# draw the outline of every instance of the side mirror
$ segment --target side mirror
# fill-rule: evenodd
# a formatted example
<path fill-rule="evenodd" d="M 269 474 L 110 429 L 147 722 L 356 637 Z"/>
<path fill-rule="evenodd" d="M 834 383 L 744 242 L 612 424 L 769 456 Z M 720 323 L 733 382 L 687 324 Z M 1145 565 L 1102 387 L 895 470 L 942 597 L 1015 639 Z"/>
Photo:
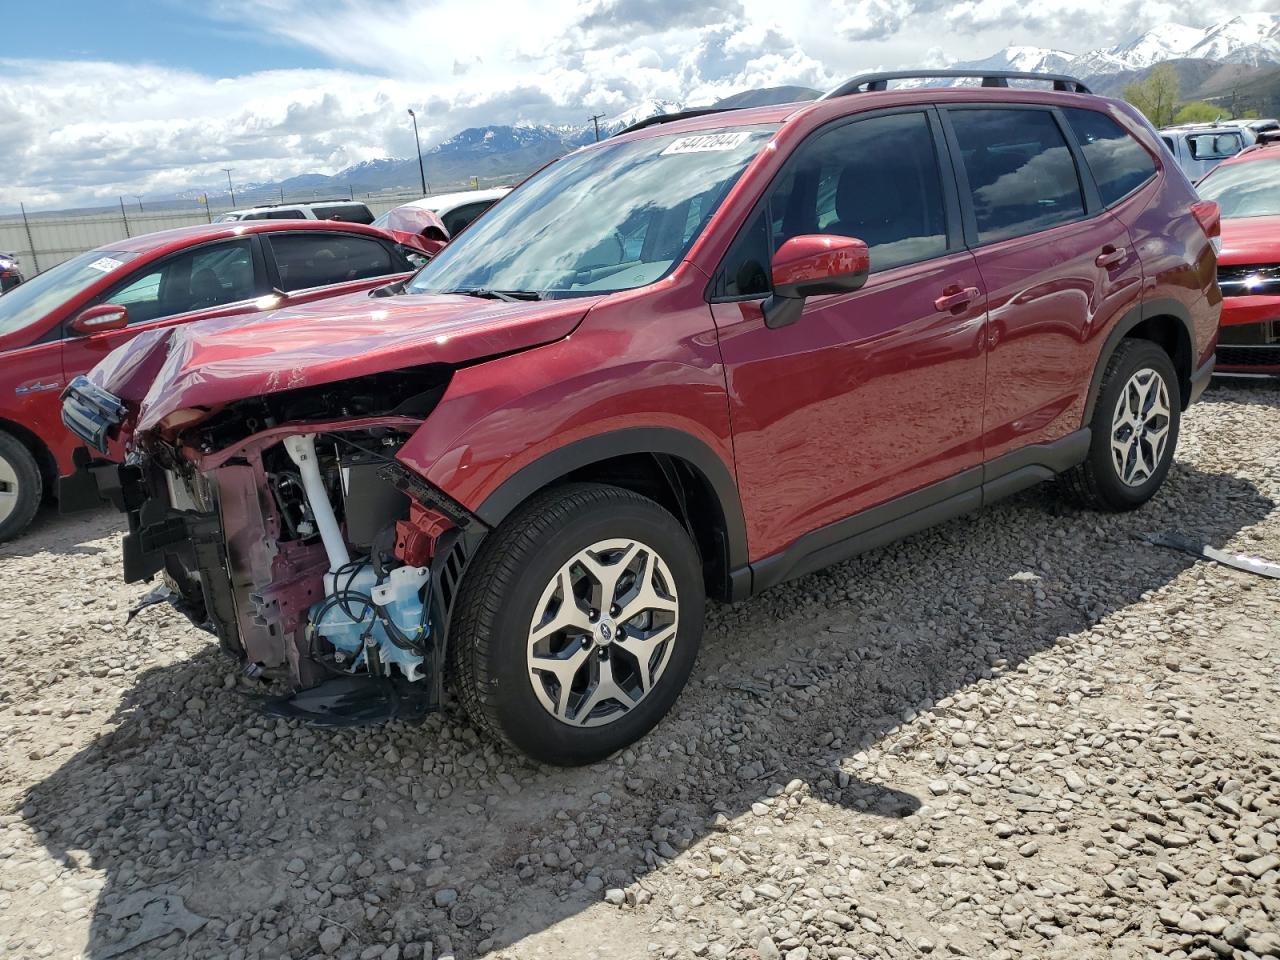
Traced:
<path fill-rule="evenodd" d="M 102 304 L 85 309 L 71 320 L 69 326 L 72 331 L 78 334 L 87 335 L 125 328 L 129 322 L 127 306 L 113 304 Z"/>
<path fill-rule="evenodd" d="M 774 294 L 762 304 L 765 322 L 771 329 L 786 326 L 798 321 L 806 297 L 851 292 L 864 285 L 870 269 L 870 258 L 867 246 L 861 239 L 832 235 L 801 235 L 786 241 L 773 257 L 771 267 Z"/>

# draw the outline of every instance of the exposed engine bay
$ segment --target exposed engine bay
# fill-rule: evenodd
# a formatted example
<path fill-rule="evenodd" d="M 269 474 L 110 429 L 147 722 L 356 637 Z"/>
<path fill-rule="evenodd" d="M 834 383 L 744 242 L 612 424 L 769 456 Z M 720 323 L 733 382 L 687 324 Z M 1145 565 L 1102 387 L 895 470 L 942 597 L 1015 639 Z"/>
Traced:
<path fill-rule="evenodd" d="M 399 463 L 394 455 L 421 423 L 440 390 L 433 389 L 392 405 L 384 392 L 349 419 L 276 425 L 275 411 L 253 409 L 254 401 L 205 422 L 179 445 L 156 441 L 122 466 L 95 464 L 80 472 L 93 478 L 93 497 L 106 496 L 129 513 L 130 531 L 124 542 L 125 579 L 133 582 L 162 573 L 177 605 L 197 624 L 217 634 L 223 647 L 243 661 L 248 675 L 286 682 L 298 695 L 272 705 L 275 712 L 331 723 L 370 722 L 435 708 L 440 703 L 448 603 L 477 536 L 484 536 L 479 521 Z M 391 409 L 368 416 L 377 405 Z"/>

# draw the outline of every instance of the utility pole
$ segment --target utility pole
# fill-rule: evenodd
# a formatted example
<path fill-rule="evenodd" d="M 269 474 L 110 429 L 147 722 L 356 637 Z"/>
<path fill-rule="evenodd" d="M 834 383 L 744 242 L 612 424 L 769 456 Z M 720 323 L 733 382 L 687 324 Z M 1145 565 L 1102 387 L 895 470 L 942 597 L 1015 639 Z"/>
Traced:
<path fill-rule="evenodd" d="M 234 168 L 222 168 L 224 173 L 226 173 L 228 182 L 231 204 L 232 208 L 236 205 L 234 190 L 232 183 L 231 174 Z"/>
<path fill-rule="evenodd" d="M 31 253 L 33 265 L 37 274 L 41 273 L 39 265 L 38 257 L 35 245 L 29 220 L 25 208 L 25 204 L 20 201 L 20 208 L 28 243 Z"/>
<path fill-rule="evenodd" d="M 597 115 L 592 115 L 589 119 L 593 122 L 594 128 L 595 141 L 599 143 L 600 137 L 599 120 L 607 116 L 603 114 L 599 114 Z"/>
<path fill-rule="evenodd" d="M 416 121 L 416 115 L 413 109 L 408 109 L 408 113 L 412 119 L 414 132 L 417 157 L 420 171 L 421 187 L 423 196 L 427 196 L 427 183 L 425 179 L 425 173 L 420 142 L 418 127 Z"/>

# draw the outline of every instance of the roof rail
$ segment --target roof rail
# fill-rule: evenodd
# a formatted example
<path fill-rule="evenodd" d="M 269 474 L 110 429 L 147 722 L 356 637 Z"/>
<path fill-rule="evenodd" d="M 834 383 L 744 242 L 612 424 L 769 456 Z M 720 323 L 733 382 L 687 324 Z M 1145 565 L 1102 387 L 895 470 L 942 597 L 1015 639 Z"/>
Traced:
<path fill-rule="evenodd" d="M 707 115 L 741 109 L 743 107 L 709 107 L 690 109 L 671 113 L 655 115 L 630 125 L 611 136 L 619 136 L 646 128 L 654 125 Z"/>
<path fill-rule="evenodd" d="M 855 93 L 886 91 L 889 81 L 913 79 L 979 79 L 983 87 L 1008 87 L 1011 79 L 1051 82 L 1055 91 L 1091 94 L 1088 87 L 1079 79 L 1064 75 L 1044 73 L 990 70 L 941 70 L 904 71 L 872 73 L 855 76 L 823 95 L 820 99 L 830 99 Z"/>
<path fill-rule="evenodd" d="M 319 204 L 350 203 L 364 203 L 347 197 L 326 199 L 322 198 L 296 201 L 278 201 L 255 203 L 245 209 L 288 207 L 307 206 Z"/>

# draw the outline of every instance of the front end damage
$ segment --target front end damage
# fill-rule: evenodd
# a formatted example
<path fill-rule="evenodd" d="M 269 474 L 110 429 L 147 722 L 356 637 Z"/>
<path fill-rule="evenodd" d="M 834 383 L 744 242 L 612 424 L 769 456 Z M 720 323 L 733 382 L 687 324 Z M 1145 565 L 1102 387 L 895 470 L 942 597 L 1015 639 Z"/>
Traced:
<path fill-rule="evenodd" d="M 396 460 L 398 450 L 423 422 L 448 381 L 448 368 L 421 368 L 342 384 L 340 390 L 300 390 L 230 404 L 216 415 L 167 440 L 157 430 L 136 443 L 123 466 L 82 457 L 80 471 L 63 485 L 64 510 L 108 499 L 129 516 L 129 530 L 124 542 L 124 578 L 132 583 L 162 574 L 177 606 L 245 665 L 247 674 L 288 684 L 294 694 L 268 702 L 269 711 L 330 724 L 377 722 L 395 716 L 413 718 L 437 707 L 441 700 L 449 613 L 462 572 L 486 530 L 477 518 Z M 95 385 L 76 380 L 64 397 L 64 422 L 104 453 L 108 437 L 127 429 L 124 404 Z"/>

